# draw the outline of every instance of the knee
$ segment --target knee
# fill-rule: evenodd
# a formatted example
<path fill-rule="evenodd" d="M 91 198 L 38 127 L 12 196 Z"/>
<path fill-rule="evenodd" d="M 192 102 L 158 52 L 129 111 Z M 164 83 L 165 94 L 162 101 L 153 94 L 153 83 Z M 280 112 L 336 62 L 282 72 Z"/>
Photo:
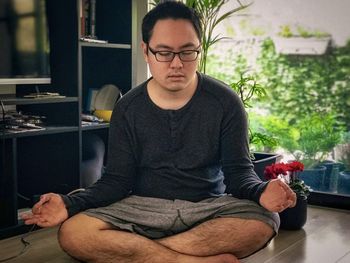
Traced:
<path fill-rule="evenodd" d="M 258 238 L 258 239 L 262 245 L 265 245 L 275 234 L 275 232 L 273 228 L 269 225 L 263 222 L 259 221 L 254 221 L 254 228 L 257 234 Z"/>
<path fill-rule="evenodd" d="M 244 247 L 236 256 L 240 257 L 238 258 L 243 258 L 255 253 L 261 249 L 272 239 L 275 234 L 275 232 L 273 228 L 267 224 L 263 222 L 255 220 L 249 220 L 249 229 L 247 234 L 251 237 L 247 239 L 248 243 L 246 243 Z"/>
<path fill-rule="evenodd" d="M 73 217 L 64 222 L 61 226 L 58 232 L 58 240 L 60 245 L 63 250 L 69 254 L 77 248 L 79 247 L 79 241 L 82 237 L 81 236 L 82 234 L 77 224 L 77 218 Z"/>

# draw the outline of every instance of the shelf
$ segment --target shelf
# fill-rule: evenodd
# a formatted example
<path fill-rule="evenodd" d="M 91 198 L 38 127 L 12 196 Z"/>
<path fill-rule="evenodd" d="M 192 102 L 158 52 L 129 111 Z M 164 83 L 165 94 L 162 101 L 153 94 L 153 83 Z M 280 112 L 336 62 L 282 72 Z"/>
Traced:
<path fill-rule="evenodd" d="M 131 45 L 129 44 L 124 44 L 106 43 L 100 43 L 86 42 L 82 42 L 81 40 L 80 45 L 83 47 L 89 47 L 106 48 L 114 48 L 127 49 L 131 49 Z"/>
<path fill-rule="evenodd" d="M 100 123 L 100 124 L 84 125 L 82 126 L 82 130 L 84 131 L 89 130 L 93 130 L 102 129 L 109 128 L 110 124 L 111 123 Z"/>
<path fill-rule="evenodd" d="M 112 84 L 118 87 L 123 95 L 136 85 L 140 70 L 146 76 L 146 63 L 142 64 L 143 68 L 136 66 L 138 55 L 135 49 L 141 40 L 137 37 L 140 30 L 135 23 L 139 22 L 147 11 L 147 1 L 113 0 L 96 0 L 96 36 L 103 41 L 81 40 L 82 32 L 80 14 L 81 0 L 61 0 L 59 1 L 47 1 L 47 19 L 49 31 L 51 78 L 41 82 L 34 80 L 28 80 L 18 83 L 11 80 L 6 81 L 17 85 L 13 88 L 7 88 L 3 91 L 12 94 L 0 94 L 0 99 L 8 113 L 21 112 L 25 115 L 44 117 L 45 129 L 26 131 L 15 133 L 2 131 L 0 126 L 0 145 L 3 150 L 0 153 L 0 182 L 0 192 L 5 202 L 0 202 L 0 236 L 11 236 L 23 231 L 22 221 L 18 219 L 17 213 L 19 209 L 28 207 L 28 203 L 17 197 L 16 193 L 31 197 L 49 192 L 64 194 L 69 192 L 76 188 L 88 186 L 93 182 L 87 182 L 82 166 L 85 159 L 85 151 L 95 141 L 104 146 L 107 152 L 110 123 L 106 122 L 101 123 L 84 125 L 80 123 L 82 111 L 86 106 L 91 90 L 98 89 L 105 85 Z M 63 97 L 30 98 L 22 96 L 38 92 L 39 89 L 46 92 L 59 93 Z M 106 157 L 102 163 L 105 165 Z"/>
<path fill-rule="evenodd" d="M 75 97 L 53 98 L 25 98 L 17 97 L 14 95 L 2 95 L 1 94 L 0 99 L 4 104 L 5 105 L 20 105 L 39 104 L 58 103 L 73 102 L 77 102 L 79 98 Z"/>
<path fill-rule="evenodd" d="M 16 133 L 8 132 L 5 131 L 4 133 L 0 132 L 0 138 L 6 139 L 11 138 L 16 138 L 33 136 L 42 135 L 55 134 L 78 131 L 78 127 L 74 126 L 47 126 L 49 127 L 45 127 L 45 129 L 41 130 L 34 130 L 24 131 Z"/>

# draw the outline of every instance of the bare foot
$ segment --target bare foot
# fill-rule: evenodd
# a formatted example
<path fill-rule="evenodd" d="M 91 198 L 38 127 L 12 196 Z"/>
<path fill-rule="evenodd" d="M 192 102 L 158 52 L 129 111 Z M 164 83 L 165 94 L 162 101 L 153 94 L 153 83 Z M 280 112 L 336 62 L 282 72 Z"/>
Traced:
<path fill-rule="evenodd" d="M 220 254 L 220 255 L 204 257 L 199 257 L 185 256 L 185 258 L 179 260 L 179 262 L 199 263 L 239 263 L 239 261 L 234 255 L 230 254 Z"/>
<path fill-rule="evenodd" d="M 204 261 L 202 262 L 219 263 L 239 263 L 239 261 L 234 255 L 230 254 L 223 254 L 214 256 L 208 257 L 205 258 L 209 260 L 208 261 Z"/>

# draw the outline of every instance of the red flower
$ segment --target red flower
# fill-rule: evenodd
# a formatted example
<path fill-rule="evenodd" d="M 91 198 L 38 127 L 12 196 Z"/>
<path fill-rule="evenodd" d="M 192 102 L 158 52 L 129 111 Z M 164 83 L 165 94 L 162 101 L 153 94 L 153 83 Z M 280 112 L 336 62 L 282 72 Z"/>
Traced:
<path fill-rule="evenodd" d="M 303 171 L 304 169 L 304 165 L 301 163 L 297 161 L 293 161 L 293 162 L 287 164 L 282 162 L 283 163 L 276 163 L 269 166 L 266 166 L 264 172 L 265 178 L 268 180 L 277 178 L 280 175 L 287 175 L 288 172 L 294 173 L 293 172 Z"/>
<path fill-rule="evenodd" d="M 288 164 L 289 168 L 289 171 L 293 172 L 302 171 L 304 170 L 304 164 L 300 162 L 296 161 L 294 161 Z"/>
<path fill-rule="evenodd" d="M 276 174 L 274 170 L 274 166 L 272 165 L 270 166 L 266 166 L 264 172 L 265 178 L 268 180 L 277 178 L 278 174 Z"/>
<path fill-rule="evenodd" d="M 299 195 L 305 198 L 309 195 L 310 191 L 310 187 L 305 184 L 304 181 L 299 179 L 298 176 L 300 172 L 304 170 L 304 166 L 301 162 L 295 161 L 292 162 L 287 164 L 283 163 L 278 163 L 270 165 L 265 167 L 264 174 L 266 179 L 268 180 L 275 179 L 281 176 L 283 176 L 285 180 L 293 191 L 298 195 Z"/>

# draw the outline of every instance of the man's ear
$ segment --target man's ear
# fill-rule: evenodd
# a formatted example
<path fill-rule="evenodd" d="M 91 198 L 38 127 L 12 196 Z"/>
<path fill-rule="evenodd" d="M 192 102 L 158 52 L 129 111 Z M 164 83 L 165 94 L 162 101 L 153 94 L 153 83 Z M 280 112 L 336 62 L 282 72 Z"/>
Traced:
<path fill-rule="evenodd" d="M 142 40 L 141 44 L 141 48 L 143 53 L 144 59 L 146 62 L 147 64 L 148 62 L 148 45 L 144 42 Z"/>

